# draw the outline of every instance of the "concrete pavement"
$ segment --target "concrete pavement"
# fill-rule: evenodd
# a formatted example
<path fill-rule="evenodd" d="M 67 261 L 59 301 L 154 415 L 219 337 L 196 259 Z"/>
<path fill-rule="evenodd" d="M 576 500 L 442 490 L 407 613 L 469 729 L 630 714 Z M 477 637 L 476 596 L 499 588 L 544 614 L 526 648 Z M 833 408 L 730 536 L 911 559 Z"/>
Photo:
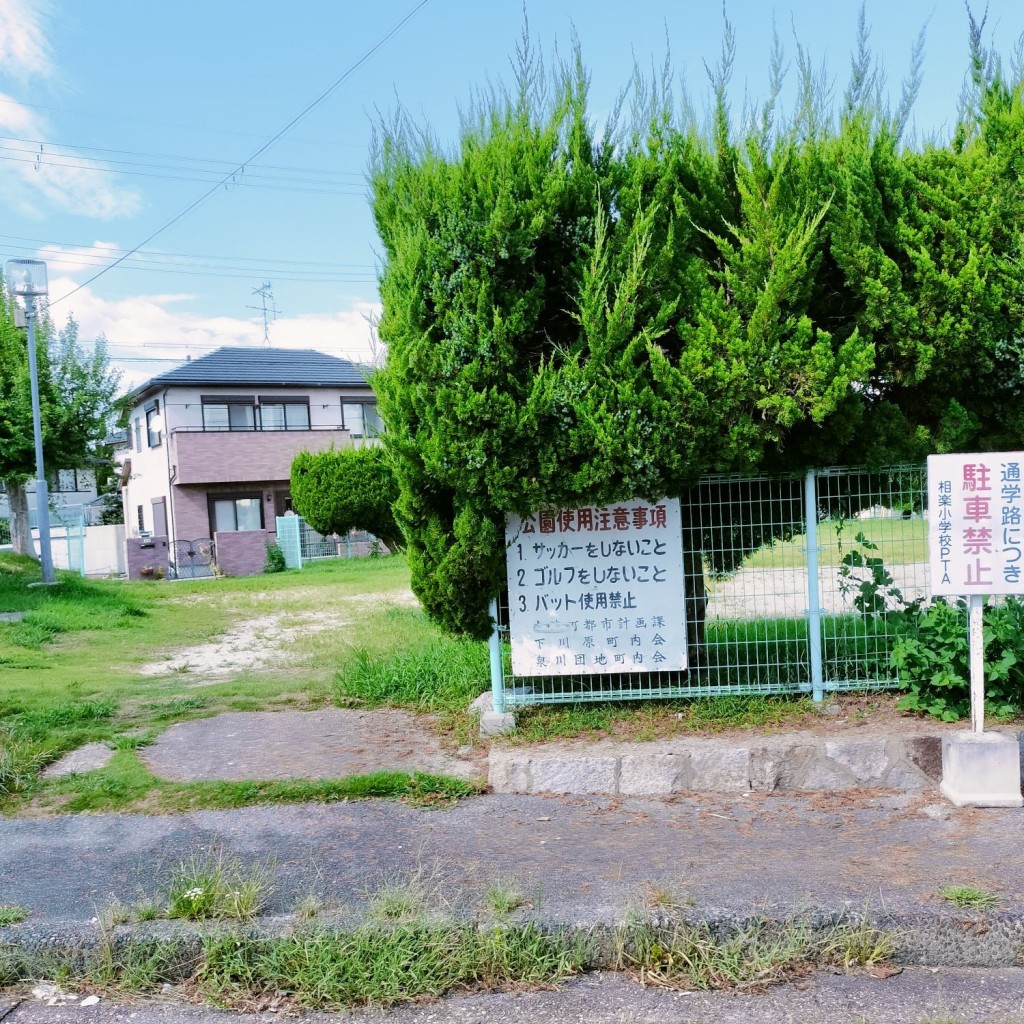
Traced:
<path fill-rule="evenodd" d="M 346 923 L 360 919 L 376 889 L 415 877 L 428 883 L 438 910 L 461 917 L 486 917 L 485 892 L 496 882 L 515 886 L 529 903 L 516 916 L 547 925 L 606 926 L 671 902 L 690 917 L 721 922 L 763 911 L 781 916 L 799 909 L 818 915 L 859 912 L 902 932 L 901 955 L 906 963 L 1017 966 L 1024 951 L 1024 816 L 1019 810 L 955 809 L 928 794 L 860 793 L 783 796 L 757 794 L 648 798 L 481 796 L 447 810 L 420 810 L 387 801 L 269 807 L 163 816 L 101 815 L 0 821 L 0 903 L 30 908 L 29 921 L 3 930 L 4 940 L 29 942 L 66 935 L 87 942 L 104 907 L 164 897 L 171 873 L 183 860 L 217 851 L 272 872 L 265 926 L 285 929 L 300 898 L 313 891 Z M 938 895 L 941 886 L 970 885 L 1000 896 L 999 909 L 982 913 L 955 909 Z"/>

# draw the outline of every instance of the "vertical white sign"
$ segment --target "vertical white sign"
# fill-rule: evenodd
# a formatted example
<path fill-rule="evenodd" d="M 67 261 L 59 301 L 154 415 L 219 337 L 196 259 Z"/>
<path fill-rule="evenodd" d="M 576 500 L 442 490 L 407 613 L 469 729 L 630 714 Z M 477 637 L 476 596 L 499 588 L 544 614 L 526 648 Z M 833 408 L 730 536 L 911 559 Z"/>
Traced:
<path fill-rule="evenodd" d="M 655 503 L 633 500 L 613 506 L 542 511 L 524 520 L 510 515 L 506 528 L 507 561 L 512 667 L 516 676 L 554 676 L 686 669 L 687 655 L 681 516 L 679 499 L 665 499 Z"/>
<path fill-rule="evenodd" d="M 931 589 L 933 594 L 947 596 L 996 595 L 1024 595 L 1024 500 L 1022 496 L 1022 471 L 1024 467 L 1024 452 L 992 452 L 933 456 L 928 457 L 928 522 Z"/>

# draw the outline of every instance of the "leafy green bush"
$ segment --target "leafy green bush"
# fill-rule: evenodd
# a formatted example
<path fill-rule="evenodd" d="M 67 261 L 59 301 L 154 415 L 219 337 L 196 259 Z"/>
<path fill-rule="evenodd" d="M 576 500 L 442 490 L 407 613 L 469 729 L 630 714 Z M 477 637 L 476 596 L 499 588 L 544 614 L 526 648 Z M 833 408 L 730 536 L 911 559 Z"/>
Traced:
<path fill-rule="evenodd" d="M 405 549 L 405 540 L 392 511 L 392 506 L 398 496 L 398 487 L 386 452 L 379 445 L 355 449 L 329 450 L 317 453 L 302 452 L 293 461 L 291 473 L 291 491 L 296 511 L 320 534 L 346 534 L 353 530 L 365 530 L 382 540 L 392 552 Z"/>
<path fill-rule="evenodd" d="M 263 570 L 264 573 L 276 573 L 285 571 L 287 567 L 284 553 L 279 544 L 275 542 L 266 544 L 266 558 Z"/>
<path fill-rule="evenodd" d="M 872 98 L 866 33 L 842 112 L 829 110 L 809 66 L 801 67 L 803 103 L 792 118 L 779 117 L 770 94 L 760 124 L 730 121 L 731 34 L 714 72 L 707 128 L 683 113 L 664 83 L 636 76 L 634 102 L 602 129 L 588 103 L 588 75 L 579 53 L 549 76 L 527 37 L 519 49 L 515 86 L 480 91 L 450 149 L 401 112 L 381 125 L 372 165 L 373 211 L 382 245 L 380 338 L 387 346 L 387 363 L 374 379 L 399 492 L 395 512 L 408 540 L 412 586 L 427 612 L 448 630 L 484 638 L 491 628 L 487 602 L 503 588 L 505 515 L 684 494 L 706 472 L 793 471 L 846 461 L 881 466 L 939 451 L 1014 448 L 1024 434 L 1017 338 L 1024 277 L 1013 272 L 1016 239 L 1002 227 L 1024 213 L 1018 141 L 1024 126 L 1020 68 L 1007 77 L 970 18 L 971 98 L 951 144 L 918 146 L 901 138 L 915 93 L 913 68 L 900 110 L 882 113 Z M 703 542 L 703 553 L 737 548 L 751 506 L 739 501 L 720 511 L 722 545 Z M 764 521 L 786 539 L 785 491 Z"/>
<path fill-rule="evenodd" d="M 901 681 L 910 691 L 899 702 L 899 707 L 923 712 L 946 721 L 956 721 L 970 713 L 970 676 L 966 602 L 961 599 L 954 605 L 938 599 L 921 609 L 916 616 L 908 616 L 903 625 L 904 634 L 894 642 L 891 658 Z M 1002 604 L 985 606 L 984 627 L 986 713 L 998 718 L 1011 716 L 1024 705 L 1024 663 L 1019 652 L 1024 652 L 1024 602 L 1011 597 Z"/>
<path fill-rule="evenodd" d="M 878 551 L 878 545 L 869 539 L 861 531 L 856 534 L 854 541 L 856 546 L 842 557 L 839 572 L 839 590 L 845 596 L 853 595 L 852 602 L 858 613 L 866 620 L 916 612 L 920 606 L 920 601 L 906 601 L 882 557 L 871 553 Z M 840 525 L 836 533 L 842 533 Z"/>

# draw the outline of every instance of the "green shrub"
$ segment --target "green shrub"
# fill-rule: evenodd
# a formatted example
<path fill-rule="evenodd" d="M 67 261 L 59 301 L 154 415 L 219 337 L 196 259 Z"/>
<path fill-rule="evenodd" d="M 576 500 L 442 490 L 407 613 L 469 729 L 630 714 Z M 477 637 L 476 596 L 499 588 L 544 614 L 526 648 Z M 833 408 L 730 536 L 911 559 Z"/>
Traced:
<path fill-rule="evenodd" d="M 910 690 L 899 702 L 899 707 L 923 712 L 946 721 L 956 721 L 970 713 L 970 677 L 966 603 L 962 598 L 954 605 L 942 600 L 936 600 L 905 620 L 901 627 L 905 633 L 894 642 L 891 658 L 900 682 Z M 1024 667 L 1020 652 L 1024 651 L 1024 602 L 1010 597 L 1004 604 L 985 606 L 984 627 L 986 713 L 995 717 L 1009 717 L 1024 705 Z"/>
<path fill-rule="evenodd" d="M 344 535 L 353 530 L 365 530 L 381 540 L 393 552 L 405 549 L 405 541 L 391 508 L 398 496 L 398 487 L 386 451 L 378 446 L 337 450 L 331 449 L 318 453 L 300 452 L 293 462 L 291 472 L 291 491 L 296 511 L 316 530 L 324 535 L 334 533 Z"/>
<path fill-rule="evenodd" d="M 263 570 L 264 573 L 276 573 L 285 571 L 287 568 L 284 552 L 277 542 L 266 544 L 266 558 Z"/>

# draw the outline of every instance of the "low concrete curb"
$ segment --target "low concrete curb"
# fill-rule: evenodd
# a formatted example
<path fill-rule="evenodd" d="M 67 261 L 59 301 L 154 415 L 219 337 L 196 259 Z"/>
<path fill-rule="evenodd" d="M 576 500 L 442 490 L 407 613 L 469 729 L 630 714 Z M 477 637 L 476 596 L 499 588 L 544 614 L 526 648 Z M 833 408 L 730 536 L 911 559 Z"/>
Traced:
<path fill-rule="evenodd" d="M 595 743 L 579 749 L 555 744 L 529 748 L 491 748 L 488 783 L 494 792 L 513 794 L 557 794 L 626 796 L 716 792 L 835 791 L 879 787 L 914 792 L 936 788 L 942 776 L 941 739 L 940 735 L 824 737 L 809 733 L 797 733 L 743 742 L 699 738 L 646 743 Z"/>
<path fill-rule="evenodd" d="M 606 919 L 559 921 L 528 912 L 500 918 L 430 917 L 431 926 L 460 928 L 472 923 L 481 928 L 536 926 L 542 931 L 588 942 L 588 969 L 616 969 L 621 944 L 628 941 L 630 929 L 645 924 L 669 934 L 678 927 L 706 927 L 717 937 L 724 940 L 757 922 L 766 941 L 795 922 L 823 933 L 843 923 L 875 929 L 892 938 L 895 962 L 905 966 L 946 967 L 1019 967 L 1024 957 L 1024 918 L 1016 914 L 996 912 L 918 912 L 898 914 L 866 913 L 845 905 L 838 907 L 800 907 L 790 912 L 768 911 L 741 913 L 730 910 L 663 910 L 644 915 L 630 914 L 614 921 Z M 361 922 L 329 915 L 307 922 L 291 916 L 267 918 L 244 924 L 167 921 L 104 928 L 97 924 L 67 922 L 57 929 L 26 923 L 0 931 L 0 952 L 6 972 L 38 977 L 53 976 L 62 966 L 79 973 L 119 952 L 160 949 L 161 960 L 180 981 L 190 976 L 201 961 L 204 938 L 225 936 L 267 940 L 292 939 L 304 935 L 351 935 Z M 375 922 L 372 926 L 387 931 L 400 924 Z"/>

